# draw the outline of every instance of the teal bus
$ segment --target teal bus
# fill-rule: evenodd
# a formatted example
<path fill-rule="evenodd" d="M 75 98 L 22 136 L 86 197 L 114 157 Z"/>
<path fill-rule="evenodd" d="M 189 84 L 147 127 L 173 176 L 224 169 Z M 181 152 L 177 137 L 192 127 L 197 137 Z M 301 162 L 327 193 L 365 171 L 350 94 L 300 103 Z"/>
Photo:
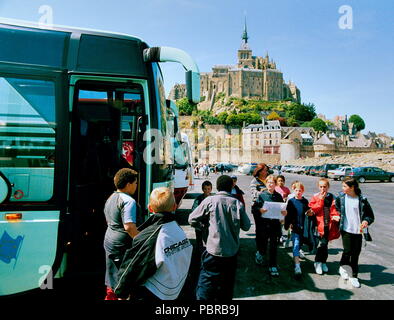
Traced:
<path fill-rule="evenodd" d="M 153 188 L 161 186 L 173 187 L 174 163 L 168 121 L 168 109 L 159 62 L 179 62 L 185 69 L 188 100 L 198 103 L 200 98 L 200 81 L 198 67 L 189 54 L 179 49 L 168 47 L 150 47 L 140 38 L 123 34 L 56 26 L 47 29 L 25 22 L 0 21 L 0 296 L 10 296 L 50 286 L 51 278 L 61 278 L 73 273 L 103 271 L 105 264 L 102 243 L 106 227 L 103 211 L 104 202 L 113 191 L 113 176 L 116 171 L 124 167 L 134 168 L 139 172 L 138 187 L 135 197 L 145 216 L 149 194 Z"/>

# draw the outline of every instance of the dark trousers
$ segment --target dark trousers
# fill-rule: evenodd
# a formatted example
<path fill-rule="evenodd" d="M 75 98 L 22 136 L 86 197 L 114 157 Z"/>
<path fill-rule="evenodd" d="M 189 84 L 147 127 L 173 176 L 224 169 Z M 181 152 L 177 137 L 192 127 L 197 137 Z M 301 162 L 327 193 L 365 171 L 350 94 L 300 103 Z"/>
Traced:
<path fill-rule="evenodd" d="M 262 255 L 267 256 L 268 249 L 267 248 L 269 242 L 269 267 L 277 267 L 277 256 L 278 238 L 281 234 L 281 225 L 279 219 L 271 219 L 261 218 L 261 215 L 258 213 L 254 213 L 253 216 L 254 216 L 256 237 L 256 245 L 257 249 Z"/>
<path fill-rule="evenodd" d="M 319 237 L 319 241 L 315 258 L 315 262 L 317 262 L 326 263 L 328 256 L 328 245 L 329 239 L 328 241 L 329 233 L 329 227 L 327 226 L 324 227 L 324 235 Z"/>
<path fill-rule="evenodd" d="M 232 300 L 237 262 L 237 255 L 230 257 L 220 257 L 211 255 L 205 250 L 202 255 L 200 273 L 197 286 L 196 295 L 197 300 L 210 301 L 227 301 Z"/>
<path fill-rule="evenodd" d="M 203 241 L 203 232 L 201 230 L 195 229 L 196 241 L 196 249 L 198 253 L 198 255 L 201 255 L 205 248 Z"/>
<path fill-rule="evenodd" d="M 340 265 L 350 265 L 352 268 L 353 277 L 357 277 L 358 273 L 358 264 L 359 256 L 361 252 L 362 244 L 362 234 L 353 234 L 343 231 L 341 232 L 343 247 L 343 252 L 342 257 L 340 261 Z"/>

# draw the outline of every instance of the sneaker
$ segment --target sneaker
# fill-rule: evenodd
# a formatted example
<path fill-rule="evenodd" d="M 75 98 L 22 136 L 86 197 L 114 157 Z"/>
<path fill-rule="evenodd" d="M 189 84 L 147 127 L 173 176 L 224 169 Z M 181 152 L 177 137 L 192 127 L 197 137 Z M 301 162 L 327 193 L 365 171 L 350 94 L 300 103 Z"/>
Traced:
<path fill-rule="evenodd" d="M 277 268 L 275 267 L 271 267 L 270 266 L 269 271 L 271 275 L 272 276 L 276 277 L 279 276 L 279 273 Z"/>
<path fill-rule="evenodd" d="M 258 252 L 256 252 L 255 259 L 256 264 L 261 265 L 262 265 L 264 260 L 262 255 Z"/>
<path fill-rule="evenodd" d="M 305 254 L 301 248 L 299 251 L 299 256 L 301 259 L 305 259 Z"/>
<path fill-rule="evenodd" d="M 315 262 L 314 264 L 315 270 L 317 274 L 321 275 L 323 274 L 322 267 L 322 263 L 320 262 Z"/>
<path fill-rule="evenodd" d="M 341 266 L 340 266 L 339 270 L 340 276 L 341 274 L 342 279 L 347 280 L 349 279 L 349 275 L 347 271 Z"/>
<path fill-rule="evenodd" d="M 361 286 L 359 282 L 358 278 L 356 278 L 350 277 L 349 280 L 353 287 L 358 288 L 362 287 Z"/>
<path fill-rule="evenodd" d="M 298 276 L 296 275 L 301 275 L 302 273 L 302 272 L 301 268 L 299 264 L 298 263 L 295 267 L 295 275 Z"/>
<path fill-rule="evenodd" d="M 322 263 L 322 271 L 325 273 L 329 272 L 328 271 L 328 267 L 326 263 Z"/>

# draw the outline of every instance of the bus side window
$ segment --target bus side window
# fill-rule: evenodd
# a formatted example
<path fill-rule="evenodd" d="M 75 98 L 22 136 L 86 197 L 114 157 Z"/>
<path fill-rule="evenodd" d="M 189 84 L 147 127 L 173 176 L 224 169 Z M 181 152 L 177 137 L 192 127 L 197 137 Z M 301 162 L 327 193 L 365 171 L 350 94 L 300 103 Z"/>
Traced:
<path fill-rule="evenodd" d="M 8 78 L 0 77 L 0 159 L 0 171 L 9 181 L 12 188 L 9 202 L 48 202 L 53 198 L 54 175 L 54 162 L 49 162 L 48 157 L 55 154 L 56 140 L 55 97 L 55 85 L 52 81 L 17 78 Z"/>

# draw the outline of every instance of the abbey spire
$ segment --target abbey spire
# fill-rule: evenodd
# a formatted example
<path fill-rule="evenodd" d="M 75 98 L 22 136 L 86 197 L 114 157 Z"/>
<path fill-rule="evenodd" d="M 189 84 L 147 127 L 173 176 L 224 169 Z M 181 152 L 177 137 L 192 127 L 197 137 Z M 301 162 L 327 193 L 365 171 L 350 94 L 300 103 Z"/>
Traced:
<path fill-rule="evenodd" d="M 242 35 L 243 45 L 247 45 L 249 37 L 248 38 L 247 30 L 246 17 L 245 15 L 244 30 Z"/>
<path fill-rule="evenodd" d="M 242 36 L 242 41 L 240 49 L 238 51 L 238 68 L 253 68 L 252 50 L 250 48 L 248 42 L 249 36 L 248 38 L 246 19 L 246 15 L 245 17 L 244 26 L 244 30 Z"/>

